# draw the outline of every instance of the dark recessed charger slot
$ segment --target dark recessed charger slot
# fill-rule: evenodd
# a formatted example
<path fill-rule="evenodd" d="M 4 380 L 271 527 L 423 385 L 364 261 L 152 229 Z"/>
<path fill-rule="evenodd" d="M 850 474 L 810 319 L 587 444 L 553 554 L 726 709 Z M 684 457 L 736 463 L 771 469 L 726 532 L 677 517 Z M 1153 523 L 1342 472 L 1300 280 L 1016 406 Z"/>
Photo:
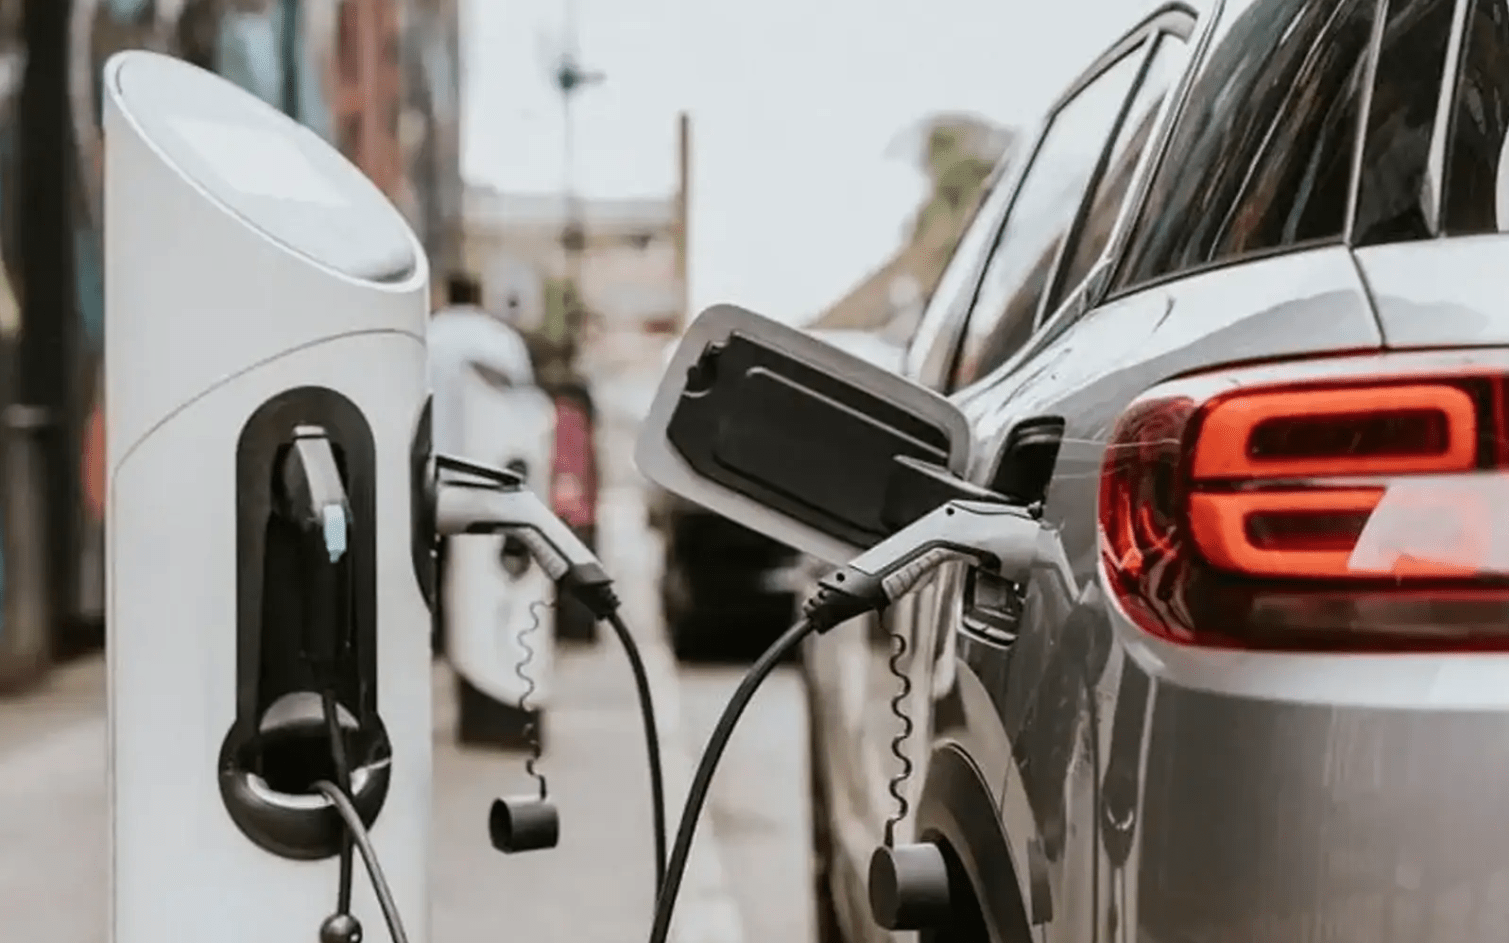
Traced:
<path fill-rule="evenodd" d="M 235 719 L 222 745 L 219 761 L 221 796 L 232 819 L 250 840 L 271 853 L 298 860 L 314 860 L 339 854 L 346 830 L 340 815 L 313 786 L 321 779 L 339 783 L 324 698 L 332 697 L 351 781 L 352 803 L 370 828 L 387 798 L 392 748 L 377 709 L 377 648 L 375 451 L 371 430 L 357 406 L 336 392 L 320 388 L 303 388 L 280 393 L 257 410 L 244 426 L 237 450 L 237 647 Z"/>
<path fill-rule="evenodd" d="M 258 734 L 243 750 L 247 766 L 273 792 L 294 796 L 314 796 L 319 794 L 313 785 L 320 780 L 338 782 L 329 726 L 325 718 L 321 696 L 305 692 L 286 695 L 275 702 L 262 719 Z M 373 759 L 374 738 L 361 730 L 352 714 L 343 706 L 338 706 L 337 713 L 344 752 L 353 768 L 362 768 Z"/>
<path fill-rule="evenodd" d="M 710 346 L 689 370 L 688 384 L 667 425 L 667 441 L 699 475 L 729 488 L 802 523 L 856 545 L 869 546 L 893 532 L 883 512 L 895 456 L 908 456 L 934 465 L 947 466 L 950 446 L 948 431 L 854 385 L 735 332 L 723 344 Z"/>

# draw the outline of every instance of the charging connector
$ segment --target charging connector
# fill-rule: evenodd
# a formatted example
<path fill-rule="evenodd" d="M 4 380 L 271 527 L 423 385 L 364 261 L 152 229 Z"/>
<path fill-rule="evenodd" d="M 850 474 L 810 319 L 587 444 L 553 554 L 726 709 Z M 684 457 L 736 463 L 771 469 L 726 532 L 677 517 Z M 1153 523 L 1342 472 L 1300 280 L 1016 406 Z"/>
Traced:
<path fill-rule="evenodd" d="M 880 610 L 906 594 L 939 567 L 951 561 L 964 561 L 992 570 L 1011 582 L 1023 582 L 1039 561 L 1052 556 L 1055 537 L 1026 509 L 1000 501 L 961 499 L 949 501 L 900 530 L 819 581 L 818 591 L 803 607 L 806 615 L 820 633 L 869 611 Z"/>
<path fill-rule="evenodd" d="M 513 471 L 489 467 L 449 456 L 436 455 L 434 463 L 437 479 L 434 484 L 435 530 L 440 537 L 470 534 L 502 534 L 519 541 L 563 593 L 580 601 L 597 619 L 608 622 L 623 646 L 632 671 L 645 732 L 654 821 L 656 893 L 660 893 L 666 872 L 667 832 L 661 753 L 647 672 L 636 642 L 618 612 L 620 602 L 598 557 L 525 484 L 524 478 Z M 554 846 L 559 830 L 541 825 L 556 814 L 544 799 L 497 800 L 490 816 L 490 831 L 495 847 L 510 853 Z M 528 822 L 538 827 L 520 828 Z"/>

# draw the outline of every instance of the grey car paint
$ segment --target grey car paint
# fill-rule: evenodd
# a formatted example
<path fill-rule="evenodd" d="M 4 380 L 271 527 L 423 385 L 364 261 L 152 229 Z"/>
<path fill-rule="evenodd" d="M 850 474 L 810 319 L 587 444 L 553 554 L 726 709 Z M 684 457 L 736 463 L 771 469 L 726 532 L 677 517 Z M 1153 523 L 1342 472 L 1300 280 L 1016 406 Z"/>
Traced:
<path fill-rule="evenodd" d="M 913 715 L 922 721 L 906 752 L 919 766 L 911 794 L 916 829 L 947 837 L 979 895 L 991 941 L 1187 943 L 1472 943 L 1509 938 L 1509 658 L 1500 654 L 1337 656 L 1211 652 L 1158 642 L 1134 627 L 1101 590 L 1095 508 L 1110 427 L 1134 398 L 1167 379 L 1210 367 L 1390 348 L 1509 345 L 1502 278 L 1506 238 L 1491 235 L 1358 248 L 1323 246 L 1186 275 L 1104 301 L 1104 266 L 1076 291 L 1016 357 L 955 396 L 975 431 L 971 478 L 989 484 L 1006 437 L 1016 423 L 1033 416 L 1064 416 L 1067 427 L 1044 509 L 1072 564 L 1074 582 L 1037 580 L 1027 590 L 1021 634 L 1008 646 L 964 629 L 958 571 L 950 571 L 889 624 L 912 642 Z M 890 748 L 885 702 L 894 689 L 879 632 L 863 642 L 867 725 L 828 730 L 829 765 L 866 782 L 846 787 L 862 800 L 829 812 L 849 832 L 846 871 L 859 874 L 889 810 L 880 751 Z M 942 384 L 939 346 L 955 344 L 968 303 L 924 317 L 927 350 L 909 349 L 905 364 L 920 382 Z M 863 914 L 863 881 L 839 906 L 854 940 L 881 937 Z M 844 656 L 835 648 L 810 668 L 818 704 L 833 690 L 828 665 Z M 835 632 L 813 647 L 840 644 Z M 851 650 L 861 633 L 845 629 Z"/>
<path fill-rule="evenodd" d="M 1509 307 L 1500 277 L 1482 277 L 1503 265 L 1504 241 L 1496 236 L 1476 236 L 1423 245 L 1407 244 L 1371 246 L 1356 251 L 1357 261 L 1371 291 L 1387 344 L 1398 347 L 1509 344 Z"/>
<path fill-rule="evenodd" d="M 1016 421 L 1039 414 L 1066 417 L 1065 435 L 1045 510 L 1045 521 L 1059 531 L 1078 586 L 1036 581 L 1028 589 L 1020 637 L 1005 651 L 978 643 L 961 647 L 962 674 L 999 679 L 990 686 L 997 702 L 997 723 L 1011 744 L 1014 760 L 1000 771 L 996 795 L 1017 859 L 1029 863 L 1019 876 L 1023 898 L 1029 898 L 1033 868 L 1041 869 L 1058 904 L 1044 929 L 1046 940 L 1097 940 L 1108 921 L 1127 922 L 1134 897 L 1118 900 L 1126 853 L 1107 855 L 1101 830 L 1102 777 L 1137 781 L 1128 766 L 1143 744 L 1124 741 L 1117 771 L 1102 761 L 1118 722 L 1124 732 L 1143 708 L 1141 691 L 1152 688 L 1153 723 L 1185 701 L 1176 685 L 1150 685 L 1114 639 L 1106 601 L 1099 590 L 1095 505 L 1107 434 L 1115 420 L 1136 396 L 1164 379 L 1212 364 L 1329 350 L 1342 351 L 1379 346 L 1380 336 L 1347 249 L 1338 246 L 1225 269 L 1125 297 L 1093 312 L 1034 357 L 1051 365 L 1042 371 L 1022 362 L 999 381 L 986 380 L 982 392 L 960 396 L 967 413 L 977 413 L 976 481 L 990 481 L 1004 434 Z M 1233 760 L 1223 749 L 1202 750 L 1180 762 L 1198 768 L 1204 758 L 1225 766 Z M 1141 796 L 1126 799 L 1116 822 L 1136 813 Z"/>

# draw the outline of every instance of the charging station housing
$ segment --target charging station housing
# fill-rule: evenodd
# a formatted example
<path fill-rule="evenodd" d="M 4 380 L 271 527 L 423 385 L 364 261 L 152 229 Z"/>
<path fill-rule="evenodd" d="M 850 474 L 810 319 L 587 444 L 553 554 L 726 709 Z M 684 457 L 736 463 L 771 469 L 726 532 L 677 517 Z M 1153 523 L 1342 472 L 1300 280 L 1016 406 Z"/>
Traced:
<path fill-rule="evenodd" d="M 308 780 L 329 776 L 309 699 L 331 688 L 359 780 L 352 788 L 413 943 L 427 941 L 431 778 L 431 672 L 423 555 L 413 474 L 428 453 L 426 347 L 428 269 L 421 245 L 396 209 L 369 180 L 315 134 L 224 79 L 171 57 L 133 50 L 112 57 L 104 73 L 106 302 L 107 580 L 111 834 L 111 939 L 116 943 L 214 939 L 220 943 L 313 939 L 336 904 L 340 820 Z M 333 456 L 348 523 L 326 610 L 288 504 L 288 455 L 304 445 Z M 382 913 L 358 867 L 352 909 L 371 934 L 381 935 Z M 343 639 L 317 684 L 305 657 L 327 629 Z"/>

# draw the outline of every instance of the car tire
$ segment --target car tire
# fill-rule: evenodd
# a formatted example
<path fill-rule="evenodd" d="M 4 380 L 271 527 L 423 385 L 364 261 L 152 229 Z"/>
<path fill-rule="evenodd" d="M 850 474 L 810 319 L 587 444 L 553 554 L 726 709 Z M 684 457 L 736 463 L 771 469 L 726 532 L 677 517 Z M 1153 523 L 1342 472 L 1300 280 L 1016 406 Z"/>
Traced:
<path fill-rule="evenodd" d="M 573 597 L 559 594 L 555 622 L 555 634 L 558 641 L 573 644 L 595 644 L 601 635 L 598 621 L 587 607 Z M 595 525 L 577 529 L 576 534 L 591 551 L 597 553 L 597 538 Z"/>
<path fill-rule="evenodd" d="M 538 710 L 526 710 L 495 700 L 458 675 L 456 681 L 458 708 L 456 733 L 458 742 L 461 746 L 516 751 L 532 750 L 535 741 L 544 746 L 543 714 Z"/>

